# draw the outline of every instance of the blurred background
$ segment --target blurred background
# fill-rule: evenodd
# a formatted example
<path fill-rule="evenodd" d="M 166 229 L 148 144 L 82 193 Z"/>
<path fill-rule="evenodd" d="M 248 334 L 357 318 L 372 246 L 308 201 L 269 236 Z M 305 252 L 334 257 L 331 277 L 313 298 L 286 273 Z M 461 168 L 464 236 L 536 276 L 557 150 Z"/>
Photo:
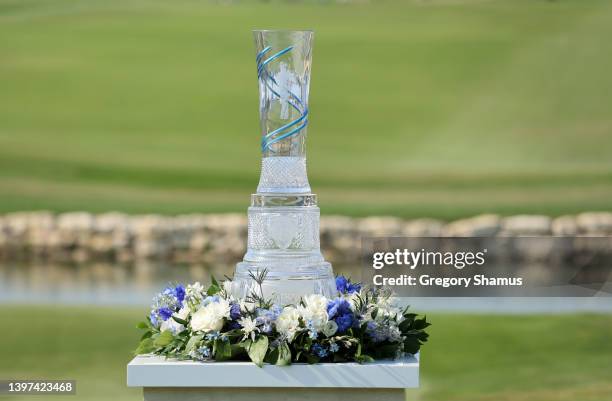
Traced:
<path fill-rule="evenodd" d="M 244 213 L 256 186 L 260 164 L 257 86 L 251 28 L 311 28 L 315 30 L 308 149 L 310 183 L 319 197 L 322 214 L 367 218 L 354 234 L 406 220 L 428 218 L 439 224 L 489 212 L 500 219 L 512 215 L 563 216 L 612 211 L 612 51 L 612 1 L 596 0 L 212 1 L 182 0 L 0 0 L 0 242 L 9 243 L 15 234 L 48 224 L 71 229 L 68 250 L 79 247 L 79 230 L 96 220 L 91 213 L 157 214 L 142 225 L 167 227 L 165 217 L 182 214 Z M 0 257 L 0 319 L 4 333 L 0 342 L 0 378 L 43 378 L 78 379 L 78 400 L 137 400 L 138 390 L 125 388 L 125 367 L 139 336 L 133 325 L 145 315 L 150 297 L 168 280 L 207 281 L 210 275 L 231 273 L 235 254 L 225 259 L 141 262 L 119 257 L 109 261 L 77 256 L 53 261 L 28 253 L 28 257 Z M 410 400 L 453 400 L 592 401 L 612 399 L 612 315 L 603 308 L 563 301 L 518 304 L 467 302 L 459 309 L 450 300 L 419 309 L 432 320 L 431 341 L 423 350 L 421 388 L 407 393 Z M 576 221 L 578 232 L 582 226 L 612 227 L 606 213 Z M 335 270 L 349 274 L 360 267 L 340 264 Z M 83 211 L 58 220 L 56 213 Z M 551 228 L 530 233 L 561 233 Z M 34 210 L 47 210 L 47 214 L 22 214 Z M 367 220 L 384 214 L 388 220 Z"/>

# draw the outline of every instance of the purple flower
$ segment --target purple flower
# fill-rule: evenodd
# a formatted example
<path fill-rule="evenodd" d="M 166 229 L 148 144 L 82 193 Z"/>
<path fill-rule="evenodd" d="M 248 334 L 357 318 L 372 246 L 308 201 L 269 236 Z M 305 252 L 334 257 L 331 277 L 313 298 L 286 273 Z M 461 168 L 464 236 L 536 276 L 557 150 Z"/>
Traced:
<path fill-rule="evenodd" d="M 347 330 L 353 326 L 354 320 L 353 315 L 351 314 L 345 314 L 336 318 L 335 321 L 338 326 L 338 333 L 343 333 Z"/>
<path fill-rule="evenodd" d="M 340 275 L 336 277 L 336 287 L 338 292 L 344 294 L 351 294 L 360 291 L 362 286 L 358 283 L 353 283 L 348 279 L 344 276 Z"/>
<path fill-rule="evenodd" d="M 170 308 L 166 307 L 162 307 L 162 308 L 157 309 L 157 313 L 162 319 L 164 321 L 168 320 L 171 316 L 172 316 L 173 312 Z"/>
<path fill-rule="evenodd" d="M 333 300 L 329 301 L 327 308 L 328 314 L 330 319 L 334 320 L 338 326 L 338 333 L 342 333 L 352 327 L 356 321 L 353 311 L 351 309 L 350 304 L 345 298 L 340 297 Z"/>
<path fill-rule="evenodd" d="M 347 278 L 341 275 L 338 275 L 335 280 L 336 284 L 337 291 L 341 293 L 345 293 L 347 288 L 348 280 Z"/>
<path fill-rule="evenodd" d="M 350 283 L 349 281 L 349 285 L 347 287 L 347 292 L 350 294 L 352 294 L 361 290 L 362 286 L 360 283 Z"/>
<path fill-rule="evenodd" d="M 236 320 L 240 319 L 241 315 L 240 306 L 238 303 L 235 303 L 231 305 L 230 310 L 230 317 L 232 320 Z"/>
<path fill-rule="evenodd" d="M 242 327 L 237 321 L 231 321 L 228 323 L 228 327 L 230 330 L 234 330 L 239 329 Z"/>
<path fill-rule="evenodd" d="M 181 303 L 182 303 L 185 297 L 185 287 L 182 285 L 180 284 L 176 286 L 174 290 L 175 296 L 180 304 Z"/>
<path fill-rule="evenodd" d="M 350 303 L 345 299 L 341 297 L 328 301 L 327 310 L 329 318 L 334 319 L 335 317 L 349 313 L 352 314 L 352 309 L 351 311 Z"/>

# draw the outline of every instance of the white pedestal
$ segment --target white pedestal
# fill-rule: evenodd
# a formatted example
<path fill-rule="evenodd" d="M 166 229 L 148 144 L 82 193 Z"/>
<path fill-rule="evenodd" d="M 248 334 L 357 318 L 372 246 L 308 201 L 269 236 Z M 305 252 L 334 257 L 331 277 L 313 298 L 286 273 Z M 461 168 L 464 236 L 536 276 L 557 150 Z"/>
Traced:
<path fill-rule="evenodd" d="M 127 366 L 127 385 L 133 387 L 143 387 L 145 401 L 166 401 L 170 400 L 183 401 L 312 401 L 371 401 L 375 400 L 398 401 L 405 401 L 405 388 L 418 387 L 419 369 L 419 362 L 417 358 L 408 358 L 398 361 L 381 361 L 367 364 L 347 363 L 339 364 L 325 363 L 313 365 L 295 364 L 288 366 L 265 365 L 261 369 L 249 362 L 214 362 L 204 363 L 189 361 L 175 361 L 156 356 L 137 356 Z"/>

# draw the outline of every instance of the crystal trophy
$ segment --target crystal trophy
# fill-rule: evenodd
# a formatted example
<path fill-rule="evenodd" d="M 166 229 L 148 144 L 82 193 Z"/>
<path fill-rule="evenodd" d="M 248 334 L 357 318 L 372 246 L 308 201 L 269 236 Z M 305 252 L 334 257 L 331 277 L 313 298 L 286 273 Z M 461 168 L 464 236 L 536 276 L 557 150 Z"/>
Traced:
<path fill-rule="evenodd" d="M 251 205 L 248 210 L 248 238 L 247 251 L 242 262 L 237 264 L 231 291 L 242 298 L 254 292 L 281 303 L 295 303 L 301 296 L 315 293 L 331 297 L 335 292 L 335 283 L 331 264 L 325 261 L 320 251 L 319 228 L 320 215 L 316 195 L 312 194 L 307 175 L 305 143 L 309 115 L 308 102 L 313 31 L 302 31 L 258 30 L 253 32 L 255 41 L 257 70 L 259 88 L 262 164 L 260 179 L 257 191 L 251 198 Z"/>

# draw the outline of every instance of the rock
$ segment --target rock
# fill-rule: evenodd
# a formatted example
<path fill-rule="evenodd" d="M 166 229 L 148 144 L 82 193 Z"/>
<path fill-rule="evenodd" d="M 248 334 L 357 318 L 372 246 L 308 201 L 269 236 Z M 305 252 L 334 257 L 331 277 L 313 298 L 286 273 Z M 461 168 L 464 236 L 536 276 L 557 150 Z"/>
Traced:
<path fill-rule="evenodd" d="M 93 229 L 95 221 L 95 217 L 91 214 L 87 212 L 72 212 L 68 213 L 64 213 L 58 216 L 57 223 L 59 230 L 69 232 L 67 231 L 80 232 L 91 232 Z"/>
<path fill-rule="evenodd" d="M 556 218 L 552 221 L 551 230 L 553 235 L 558 236 L 572 236 L 578 234 L 578 226 L 575 217 L 567 215 Z"/>
<path fill-rule="evenodd" d="M 590 235 L 605 235 L 612 234 L 612 213 L 606 212 L 591 212 L 587 213 L 581 213 L 576 218 L 577 225 L 580 233 Z"/>
<path fill-rule="evenodd" d="M 399 218 L 387 216 L 382 216 L 378 217 L 369 217 L 363 218 L 358 222 L 357 227 L 360 236 L 371 237 L 384 237 L 401 235 L 402 231 L 403 221 Z"/>
<path fill-rule="evenodd" d="M 501 219 L 498 215 L 490 214 L 484 214 L 471 218 L 458 220 L 447 225 L 442 229 L 442 233 L 444 236 L 455 237 L 483 237 L 496 235 L 501 230 Z"/>
<path fill-rule="evenodd" d="M 410 237 L 437 237 L 441 235 L 444 224 L 441 221 L 433 219 L 424 218 L 422 219 L 417 219 L 405 222 L 402 228 L 402 235 Z"/>
<path fill-rule="evenodd" d="M 502 235 L 519 236 L 527 236 L 550 235 L 552 231 L 551 230 L 552 222 L 551 217 L 539 215 L 518 215 L 516 216 L 508 217 L 503 220 L 503 230 Z"/>
<path fill-rule="evenodd" d="M 57 235 L 50 239 L 51 245 L 72 249 L 76 256 L 76 249 L 79 248 L 81 249 L 78 254 L 78 259 L 82 260 L 86 259 L 83 250 L 87 248 L 87 244 L 93 232 L 95 217 L 91 214 L 87 212 L 72 212 L 60 214 L 57 218 Z"/>

